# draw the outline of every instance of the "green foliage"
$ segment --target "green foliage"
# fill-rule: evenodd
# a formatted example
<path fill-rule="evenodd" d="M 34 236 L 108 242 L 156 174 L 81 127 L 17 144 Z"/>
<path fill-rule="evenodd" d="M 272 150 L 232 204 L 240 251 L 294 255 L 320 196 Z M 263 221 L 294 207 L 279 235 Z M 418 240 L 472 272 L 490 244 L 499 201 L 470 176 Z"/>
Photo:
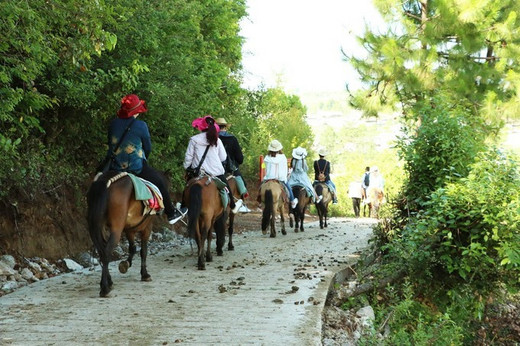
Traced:
<path fill-rule="evenodd" d="M 256 120 L 257 124 L 257 130 L 251 133 L 249 154 L 245 164 L 249 167 L 258 167 L 258 156 L 267 154 L 267 147 L 271 140 L 276 139 L 282 143 L 286 155 L 289 158 L 293 148 L 300 146 L 307 148 L 309 155 L 313 155 L 311 149 L 314 138 L 312 130 L 305 120 L 306 110 L 297 96 L 293 95 L 289 95 L 279 88 L 272 89 L 258 90 L 249 94 L 249 111 Z"/>
<path fill-rule="evenodd" d="M 427 204 L 427 210 L 419 216 L 414 231 L 419 239 L 423 237 L 433 241 L 430 253 L 431 261 L 439 264 L 444 274 L 454 280 L 472 283 L 480 291 L 484 293 L 494 290 L 500 281 L 519 288 L 520 260 L 520 174 L 517 163 L 498 151 L 490 151 L 484 154 L 479 155 L 468 177 L 448 184 L 431 195 L 431 199 Z"/>
<path fill-rule="evenodd" d="M 466 176 L 469 171 L 469 165 L 477 154 L 484 146 L 484 140 L 486 136 L 484 126 L 463 107 L 446 108 L 444 100 L 440 99 L 433 107 L 427 107 L 421 110 L 422 117 L 420 126 L 414 131 L 407 127 L 403 129 L 404 136 L 399 139 L 398 146 L 402 160 L 404 161 L 408 179 L 404 186 L 403 192 L 406 197 L 406 208 L 413 213 L 422 208 L 430 193 L 451 180 Z"/>
<path fill-rule="evenodd" d="M 92 173 L 106 150 L 106 127 L 119 107 L 119 101 L 124 94 L 134 92 L 147 101 L 150 111 L 144 115 L 152 134 L 153 152 L 150 161 L 154 167 L 172 172 L 172 182 L 176 185 L 181 183 L 182 163 L 188 139 L 193 134 L 190 124 L 193 119 L 208 113 L 239 120 L 246 110 L 245 91 L 240 88 L 239 71 L 240 67 L 242 38 L 238 35 L 240 19 L 246 15 L 244 0 L 225 0 L 194 2 L 179 0 L 174 1 L 116 0 L 111 2 L 83 0 L 73 2 L 60 0 L 52 1 L 35 0 L 30 2 L 16 1 L 5 2 L 0 10 L 2 38 L 0 42 L 0 92 L 4 105 L 0 111 L 0 153 L 3 157 L 0 178 L 3 188 L 2 193 L 7 194 L 17 186 L 38 177 L 37 170 L 28 169 L 22 174 L 21 166 L 29 166 L 25 159 L 31 157 L 42 164 L 41 170 L 55 171 L 56 178 L 66 176 L 73 169 Z M 55 157 L 60 159 L 60 164 L 52 170 L 37 156 L 28 154 L 41 152 L 42 158 Z M 81 173 L 68 179 L 84 179 Z"/>

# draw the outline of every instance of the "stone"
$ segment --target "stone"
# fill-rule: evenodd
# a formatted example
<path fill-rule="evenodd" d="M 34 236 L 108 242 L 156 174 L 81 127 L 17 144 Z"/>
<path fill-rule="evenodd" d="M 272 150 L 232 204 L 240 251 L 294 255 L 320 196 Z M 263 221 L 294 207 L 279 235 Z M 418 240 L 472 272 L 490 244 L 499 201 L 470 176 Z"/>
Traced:
<path fill-rule="evenodd" d="M 72 271 L 78 271 L 84 269 L 81 265 L 71 259 L 67 258 L 66 258 L 62 260 L 64 261 L 67 268 Z"/>

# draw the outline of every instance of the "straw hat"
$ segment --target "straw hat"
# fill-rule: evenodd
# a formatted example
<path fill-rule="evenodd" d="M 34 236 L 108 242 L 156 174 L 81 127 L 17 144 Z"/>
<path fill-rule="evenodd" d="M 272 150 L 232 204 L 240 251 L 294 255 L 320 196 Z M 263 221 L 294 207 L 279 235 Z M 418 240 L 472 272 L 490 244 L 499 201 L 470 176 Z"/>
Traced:
<path fill-rule="evenodd" d="M 221 118 L 218 118 L 214 121 L 220 126 L 227 126 L 231 125 L 227 123 L 225 119 L 220 117 Z"/>
<path fill-rule="evenodd" d="M 323 157 L 327 155 L 327 152 L 325 148 L 321 148 L 318 153 L 320 155 L 318 156 L 323 156 Z"/>
<path fill-rule="evenodd" d="M 272 140 L 268 147 L 268 151 L 270 151 L 277 152 L 283 149 L 283 147 L 281 143 L 277 140 Z"/>
<path fill-rule="evenodd" d="M 298 148 L 293 149 L 292 153 L 292 157 L 296 159 L 303 159 L 307 156 L 307 152 L 305 148 L 300 147 L 296 147 Z"/>

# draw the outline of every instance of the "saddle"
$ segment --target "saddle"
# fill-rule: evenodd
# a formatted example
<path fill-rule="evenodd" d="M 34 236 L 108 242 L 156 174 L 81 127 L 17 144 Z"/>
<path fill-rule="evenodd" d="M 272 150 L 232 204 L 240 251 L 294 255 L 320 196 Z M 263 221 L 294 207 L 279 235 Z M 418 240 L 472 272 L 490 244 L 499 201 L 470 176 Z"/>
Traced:
<path fill-rule="evenodd" d="M 198 181 L 206 177 L 207 177 L 207 181 L 203 184 L 208 185 L 213 181 L 214 181 L 218 190 L 223 204 L 223 206 L 227 206 L 229 202 L 229 195 L 226 183 L 217 177 L 214 177 L 207 174 L 203 172 L 201 175 L 192 178 L 188 180 L 186 184 L 186 188 L 188 188 L 194 184 Z"/>
<path fill-rule="evenodd" d="M 126 172 L 121 172 L 113 177 L 107 181 L 107 188 L 114 182 L 120 179 L 125 176 L 129 176 L 133 184 L 135 195 L 135 199 L 141 201 L 144 206 L 143 215 L 148 214 L 157 214 L 161 213 L 164 209 L 164 204 L 162 195 L 158 187 L 149 181 L 136 176 L 133 174 Z"/>
<path fill-rule="evenodd" d="M 288 203 L 290 194 L 288 190 L 286 185 L 280 182 L 279 180 L 275 179 L 269 179 L 261 182 L 260 186 L 259 186 L 257 198 L 258 203 L 262 202 L 261 201 L 261 188 L 263 184 L 268 182 L 273 181 L 277 183 L 281 186 L 282 194 L 281 192 L 282 199 L 284 203 Z"/>

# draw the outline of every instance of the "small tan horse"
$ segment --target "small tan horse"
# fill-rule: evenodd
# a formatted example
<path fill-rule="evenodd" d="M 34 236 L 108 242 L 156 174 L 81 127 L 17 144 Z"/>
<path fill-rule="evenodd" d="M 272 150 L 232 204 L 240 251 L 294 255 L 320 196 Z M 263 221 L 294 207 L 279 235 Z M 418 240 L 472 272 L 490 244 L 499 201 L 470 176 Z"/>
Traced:
<path fill-rule="evenodd" d="M 327 223 L 328 213 L 328 207 L 332 199 L 332 195 L 329 189 L 325 183 L 315 183 L 314 187 L 317 197 L 322 196 L 321 202 L 315 204 L 318 213 L 319 219 L 320 229 L 328 227 Z"/>
<path fill-rule="evenodd" d="M 367 190 L 367 198 L 369 209 L 369 216 L 373 218 L 379 218 L 379 211 L 381 206 L 384 202 L 385 198 L 384 197 L 384 193 L 382 189 L 375 187 L 369 187 Z M 365 212 L 364 215 L 365 217 Z"/>
<path fill-rule="evenodd" d="M 275 230 L 276 214 L 279 213 L 281 220 L 281 231 L 283 235 L 286 235 L 284 220 L 284 216 L 285 202 L 283 196 L 284 194 L 282 184 L 277 180 L 268 180 L 263 182 L 260 188 L 260 200 L 263 204 L 264 208 L 263 209 L 261 225 L 263 234 L 267 234 L 267 227 L 270 226 L 270 237 L 276 237 L 276 228 Z"/>
<path fill-rule="evenodd" d="M 294 230 L 297 234 L 298 231 L 304 232 L 304 225 L 305 211 L 307 210 L 307 206 L 312 202 L 312 197 L 307 196 L 307 191 L 305 187 L 299 186 L 293 186 L 292 191 L 295 198 L 298 198 L 298 203 L 296 207 L 292 209 L 292 213 L 294 216 Z M 290 217 L 290 226 L 293 227 L 293 221 Z"/>
<path fill-rule="evenodd" d="M 187 227 L 189 236 L 196 240 L 198 248 L 198 270 L 205 270 L 205 263 L 212 261 L 211 249 L 212 231 L 214 228 L 216 235 L 216 248 L 218 257 L 223 255 L 222 247 L 225 242 L 225 228 L 226 214 L 217 185 L 212 177 L 207 176 L 203 176 L 189 180 L 184 190 L 183 197 L 184 204 L 188 207 L 188 220 Z M 207 240 L 207 249 L 205 249 L 205 244 Z"/>
<path fill-rule="evenodd" d="M 119 270 L 124 273 L 131 267 L 133 258 L 136 252 L 135 237 L 139 232 L 141 240 L 141 272 L 141 281 L 151 281 L 151 276 L 147 273 L 146 261 L 149 236 L 151 235 L 153 217 L 147 213 L 144 213 L 145 206 L 143 202 L 135 199 L 134 187 L 131 179 L 128 175 L 114 171 L 108 171 L 91 184 L 87 196 L 88 208 L 87 217 L 89 232 L 93 243 L 99 255 L 102 268 L 102 274 L 100 284 L 100 297 L 106 297 L 112 289 L 113 284 L 109 270 L 109 265 L 113 251 L 120 241 L 122 234 L 126 234 L 129 244 L 129 255 L 127 260 L 120 263 Z"/>

